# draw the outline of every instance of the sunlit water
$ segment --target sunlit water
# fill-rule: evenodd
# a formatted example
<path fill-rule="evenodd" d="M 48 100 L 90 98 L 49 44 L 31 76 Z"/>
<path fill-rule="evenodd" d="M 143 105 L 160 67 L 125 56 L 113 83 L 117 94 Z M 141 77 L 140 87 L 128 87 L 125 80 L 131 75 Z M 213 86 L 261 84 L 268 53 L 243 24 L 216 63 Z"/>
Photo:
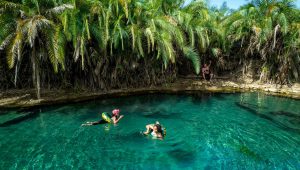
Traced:
<path fill-rule="evenodd" d="M 240 94 L 205 94 L 183 95 L 145 95 L 92 101 L 83 103 L 47 107 L 31 111 L 35 113 L 21 121 L 7 121 L 17 112 L 2 110 L 0 116 L 2 123 L 0 129 L 0 169 L 300 169 L 300 101 L 263 95 L 255 93 L 244 93 Z M 125 115 L 118 125 L 102 125 L 83 127 L 79 126 L 86 121 L 95 121 L 99 119 L 99 112 L 110 111 L 114 108 L 120 108 L 121 114 Z M 138 132 L 144 130 L 146 124 L 155 122 L 157 120 L 167 128 L 167 134 L 164 140 L 157 140 L 143 136 Z"/>

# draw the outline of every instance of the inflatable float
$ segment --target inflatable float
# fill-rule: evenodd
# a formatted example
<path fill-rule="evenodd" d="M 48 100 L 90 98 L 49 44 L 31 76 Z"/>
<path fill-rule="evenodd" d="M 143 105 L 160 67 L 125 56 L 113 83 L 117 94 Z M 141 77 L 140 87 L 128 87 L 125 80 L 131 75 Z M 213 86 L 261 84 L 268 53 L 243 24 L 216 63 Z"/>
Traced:
<path fill-rule="evenodd" d="M 102 115 L 102 119 L 106 121 L 108 123 L 112 123 L 112 121 L 108 113 L 107 112 L 103 112 Z"/>

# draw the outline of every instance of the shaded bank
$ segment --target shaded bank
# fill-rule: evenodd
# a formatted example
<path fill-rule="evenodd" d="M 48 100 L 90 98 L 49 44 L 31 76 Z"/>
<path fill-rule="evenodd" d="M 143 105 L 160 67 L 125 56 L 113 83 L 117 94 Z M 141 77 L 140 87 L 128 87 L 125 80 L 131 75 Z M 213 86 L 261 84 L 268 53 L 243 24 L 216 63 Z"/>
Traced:
<path fill-rule="evenodd" d="M 295 84 L 291 87 L 276 87 L 276 85 L 270 85 L 266 84 L 260 85 L 256 83 L 249 84 L 237 83 L 236 82 L 219 80 L 215 82 L 205 82 L 198 80 L 184 79 L 180 79 L 174 83 L 166 84 L 162 86 L 139 88 L 117 89 L 106 91 L 77 91 L 73 90 L 69 91 L 63 90 L 47 90 L 42 93 L 42 99 L 38 100 L 35 99 L 35 93 L 34 89 L 29 90 L 7 91 L 0 94 L 1 97 L 0 102 L 0 108 L 6 108 L 27 107 L 40 106 L 45 105 L 60 104 L 74 102 L 79 102 L 89 100 L 113 97 L 153 93 L 196 93 L 197 91 L 206 92 L 247 92 L 256 91 L 278 96 L 288 97 L 296 99 L 300 99 L 300 84 Z"/>

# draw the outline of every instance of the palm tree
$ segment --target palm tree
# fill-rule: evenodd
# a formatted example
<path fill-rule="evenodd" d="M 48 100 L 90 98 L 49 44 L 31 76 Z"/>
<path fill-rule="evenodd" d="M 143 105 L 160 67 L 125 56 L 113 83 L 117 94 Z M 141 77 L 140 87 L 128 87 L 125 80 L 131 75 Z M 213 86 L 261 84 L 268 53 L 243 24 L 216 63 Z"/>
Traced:
<path fill-rule="evenodd" d="M 145 56 L 145 51 L 150 55 L 155 56 L 162 59 L 165 69 L 169 62 L 175 63 L 176 59 L 176 50 L 183 52 L 184 56 L 185 56 L 193 62 L 196 73 L 198 74 L 200 69 L 200 63 L 198 54 L 194 51 L 193 47 L 186 43 L 185 35 L 181 27 L 179 27 L 179 22 L 176 17 L 176 13 L 169 9 L 171 7 L 161 7 L 165 4 L 158 0 L 156 1 L 150 1 L 146 2 L 142 5 L 136 4 L 132 10 L 132 14 L 129 18 L 128 30 L 130 30 L 130 32 L 132 43 L 131 43 L 133 51 L 137 51 L 140 56 Z M 147 47 L 143 48 L 143 41 L 145 41 L 146 46 Z M 143 16 L 138 15 L 139 13 L 143 13 Z M 179 2 L 173 3 L 176 4 L 182 4 Z M 175 5 L 178 9 L 180 8 Z M 147 49 L 144 51 L 143 49 Z"/>
<path fill-rule="evenodd" d="M 246 51 L 246 54 L 251 55 L 259 54 L 264 63 L 261 68 L 264 75 L 266 71 L 270 73 L 270 77 L 275 75 L 275 79 L 281 79 L 279 75 L 287 73 L 286 68 L 289 66 L 283 66 L 289 63 L 286 59 L 287 54 L 291 54 L 291 51 L 283 52 L 286 45 L 291 44 L 286 42 L 293 39 L 289 35 L 288 31 L 291 23 L 295 18 L 291 19 L 290 17 L 295 15 L 292 11 L 296 11 L 293 6 L 291 0 L 278 1 L 276 0 L 256 0 L 242 7 L 227 18 L 224 23 L 228 29 L 227 30 L 227 36 L 233 43 L 239 42 L 242 51 Z M 285 75 L 286 79 L 287 75 Z"/>
<path fill-rule="evenodd" d="M 158 76 L 167 75 L 170 70 L 176 74 L 177 69 L 181 69 L 181 59 L 187 59 L 191 61 L 196 73 L 200 73 L 200 57 L 204 60 L 210 56 L 216 63 L 216 69 L 223 69 L 222 61 L 225 56 L 233 63 L 237 57 L 242 64 L 254 59 L 260 59 L 261 64 L 261 72 L 267 72 L 268 78 L 277 81 L 282 77 L 299 79 L 299 26 L 300 20 L 299 9 L 294 8 L 292 0 L 255 0 L 235 11 L 231 11 L 225 7 L 221 9 L 210 8 L 201 0 L 194 1 L 187 5 L 183 6 L 183 0 L 96 0 L 49 0 L 45 1 L 33 0 L 23 0 L 5 1 L 1 0 L 0 5 L 0 50 L 5 49 L 9 67 L 14 69 L 14 84 L 17 85 L 18 75 L 22 61 L 30 61 L 27 65 L 32 66 L 32 76 L 33 84 L 36 88 L 38 98 L 40 98 L 40 85 L 48 70 L 43 68 L 43 64 L 52 65 L 54 73 L 67 67 L 67 71 L 59 73 L 65 76 L 83 78 L 82 81 L 94 87 L 104 83 L 113 86 L 119 87 L 122 80 L 134 82 L 135 76 L 145 80 L 150 84 L 150 79 L 156 80 Z M 137 72 L 131 69 L 131 65 L 137 66 L 141 76 L 136 76 Z M 79 72 L 78 76 L 72 72 Z"/>
<path fill-rule="evenodd" d="M 17 81 L 17 75 L 21 60 L 22 60 L 22 53 L 28 46 L 31 50 L 31 55 L 30 59 L 32 63 L 32 74 L 33 84 L 37 90 L 37 98 L 40 99 L 40 62 L 43 57 L 48 56 L 56 73 L 58 70 L 58 65 L 61 65 L 64 70 L 64 39 L 60 25 L 55 23 L 58 15 L 67 9 L 73 8 L 68 4 L 62 4 L 58 6 L 53 6 L 55 5 L 54 1 L 47 1 L 48 3 L 39 4 L 38 1 L 21 1 L 24 3 L 17 3 L 2 1 L 0 5 L 0 9 L 4 12 L 3 17 L 10 13 L 14 14 L 4 23 L 8 26 L 1 29 L 0 32 L 6 35 L 1 44 L 1 48 L 7 50 L 7 60 L 10 68 L 15 67 L 15 86 Z M 47 50 L 48 55 L 44 54 Z"/>

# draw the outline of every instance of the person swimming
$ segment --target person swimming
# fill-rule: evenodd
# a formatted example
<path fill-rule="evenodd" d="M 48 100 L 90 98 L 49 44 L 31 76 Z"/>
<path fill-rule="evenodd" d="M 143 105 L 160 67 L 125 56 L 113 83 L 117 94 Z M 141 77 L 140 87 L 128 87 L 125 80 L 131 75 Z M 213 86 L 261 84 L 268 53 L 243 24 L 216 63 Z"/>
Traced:
<path fill-rule="evenodd" d="M 160 122 L 156 122 L 155 124 L 150 124 L 146 125 L 146 131 L 142 133 L 144 134 L 147 135 L 151 134 L 150 135 L 156 138 L 158 138 L 163 139 L 164 135 L 162 126 L 158 123 Z"/>
<path fill-rule="evenodd" d="M 120 110 L 118 109 L 114 109 L 112 112 L 112 116 L 109 118 L 111 119 L 113 124 L 117 124 L 124 116 L 119 114 L 120 112 Z M 99 121 L 91 122 L 87 122 L 81 125 L 82 126 L 89 126 L 101 124 L 104 124 L 109 123 L 101 118 Z"/>

